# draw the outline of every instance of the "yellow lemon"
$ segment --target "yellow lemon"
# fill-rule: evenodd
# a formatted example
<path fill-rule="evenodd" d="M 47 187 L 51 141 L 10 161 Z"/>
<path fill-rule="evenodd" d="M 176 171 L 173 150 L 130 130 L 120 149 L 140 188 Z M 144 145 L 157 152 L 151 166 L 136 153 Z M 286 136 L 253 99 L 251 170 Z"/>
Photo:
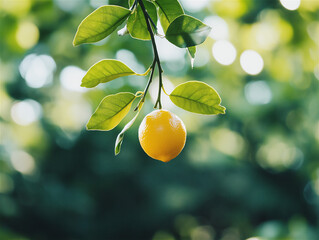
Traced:
<path fill-rule="evenodd" d="M 160 161 L 167 162 L 179 155 L 183 148 L 185 144 L 186 140 L 186 129 L 184 124 L 180 118 L 174 114 L 166 110 L 155 110 L 146 116 L 145 116 L 139 127 L 139 140 L 142 147 L 146 154 L 155 159 Z"/>

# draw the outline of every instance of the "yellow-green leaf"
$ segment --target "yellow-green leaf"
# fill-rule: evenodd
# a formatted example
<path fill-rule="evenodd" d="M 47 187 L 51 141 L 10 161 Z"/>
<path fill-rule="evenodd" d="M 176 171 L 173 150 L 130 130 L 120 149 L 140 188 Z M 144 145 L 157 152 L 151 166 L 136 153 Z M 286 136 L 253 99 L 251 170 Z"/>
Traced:
<path fill-rule="evenodd" d="M 89 69 L 84 77 L 83 77 L 81 85 L 82 87 L 91 88 L 96 86 L 101 83 L 105 83 L 117 78 L 125 76 L 133 75 L 146 76 L 149 71 L 149 70 L 142 74 L 139 74 L 135 72 L 126 65 L 120 61 L 116 60 L 109 59 L 105 59 L 100 61 L 95 64 Z"/>
<path fill-rule="evenodd" d="M 128 113 L 135 98 L 134 94 L 127 92 L 106 96 L 101 102 L 87 124 L 87 130 L 93 130 L 108 131 L 116 127 L 127 114 Z"/>
<path fill-rule="evenodd" d="M 220 105 L 221 99 L 219 95 L 214 88 L 203 82 L 197 81 L 188 81 L 190 82 L 183 83 L 177 86 L 172 92 L 169 96 L 172 102 L 177 106 L 183 109 L 191 112 L 210 115 L 215 114 L 225 114 L 225 107 Z"/>
<path fill-rule="evenodd" d="M 204 42 L 208 35 L 211 30 L 211 28 L 199 20 L 193 17 L 186 15 L 181 15 L 174 20 L 169 26 L 166 32 L 166 39 L 175 45 L 181 48 L 189 47 L 198 45 Z"/>
<path fill-rule="evenodd" d="M 151 38 L 149 33 L 148 30 L 144 15 L 142 9 L 140 5 L 138 5 L 138 6 L 130 16 L 128 19 L 127 26 L 130 35 L 134 38 L 142 40 L 150 40 Z M 157 22 L 157 15 L 156 8 L 153 3 L 145 1 L 143 1 L 146 9 L 153 22 L 156 24 Z"/>
<path fill-rule="evenodd" d="M 97 9 L 90 14 L 82 21 L 77 30 L 75 37 L 73 41 L 73 45 L 75 46 L 79 45 L 83 43 L 93 43 L 103 39 L 112 33 L 118 26 L 124 22 L 126 18 L 131 14 L 131 10 L 118 6 L 106 5 L 108 6 L 103 6 Z"/>
<path fill-rule="evenodd" d="M 184 13 L 184 12 L 178 0 L 155 0 L 155 2 L 158 7 L 158 13 L 160 21 L 161 24 L 165 34 L 168 28 L 168 27 L 173 20 Z"/>

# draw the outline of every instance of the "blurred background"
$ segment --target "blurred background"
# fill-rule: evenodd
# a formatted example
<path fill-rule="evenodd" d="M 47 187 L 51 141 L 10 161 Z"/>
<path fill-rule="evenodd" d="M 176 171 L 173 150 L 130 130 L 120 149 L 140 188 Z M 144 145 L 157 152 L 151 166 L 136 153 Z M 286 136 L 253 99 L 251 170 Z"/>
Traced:
<path fill-rule="evenodd" d="M 99 43 L 77 47 L 72 46 L 73 37 L 81 20 L 97 7 L 106 4 L 128 6 L 127 0 L 0 0 L 0 137 L 0 240 L 93 239 L 122 240 L 148 239 L 158 240 L 319 240 L 319 21 L 319 1 L 311 0 L 180 0 L 186 12 L 200 19 L 213 28 L 206 42 L 198 47 L 193 70 L 185 49 L 179 49 L 161 38 L 156 38 L 165 74 L 164 86 L 169 93 L 177 84 L 190 80 L 204 81 L 218 90 L 228 114 L 217 116 L 203 116 L 186 112 L 172 105 L 165 97 L 162 105 L 182 118 L 188 130 L 187 143 L 181 155 L 167 164 L 149 158 L 138 145 L 137 130 L 142 118 L 153 109 L 152 95 L 134 125 L 126 134 L 120 155 L 114 156 L 114 143 L 117 135 L 133 114 L 126 117 L 120 126 L 109 132 L 90 132 L 85 130 L 85 125 L 93 111 L 104 96 L 121 91 L 135 92 L 144 89 L 148 78 L 135 76 L 118 79 L 93 89 L 80 88 L 81 79 L 90 66 L 104 58 L 119 59 L 138 72 L 143 72 L 152 62 L 152 50 L 150 42 L 134 40 L 127 35 L 120 37 L 115 33 Z M 153 84 L 150 92 L 156 97 L 157 84 Z"/>

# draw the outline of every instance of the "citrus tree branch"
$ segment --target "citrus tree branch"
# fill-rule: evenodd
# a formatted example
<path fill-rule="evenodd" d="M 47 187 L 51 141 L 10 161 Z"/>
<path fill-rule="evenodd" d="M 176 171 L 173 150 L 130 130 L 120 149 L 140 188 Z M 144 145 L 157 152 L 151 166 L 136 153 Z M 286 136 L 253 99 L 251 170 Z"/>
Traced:
<path fill-rule="evenodd" d="M 150 35 L 153 49 L 154 57 L 154 62 L 152 66 L 154 69 L 156 64 L 157 65 L 159 73 L 159 87 L 158 96 L 154 107 L 157 108 L 157 106 L 160 110 L 162 108 L 161 101 L 162 78 L 162 72 L 163 72 L 160 61 L 159 57 L 155 40 L 154 33 L 151 26 L 151 22 L 154 26 L 154 23 L 147 12 L 147 11 L 142 0 L 137 0 L 142 9 L 143 13 L 147 26 L 148 31 Z M 147 92 L 149 84 L 150 84 L 152 80 L 152 76 L 149 80 L 148 85 L 144 94 L 143 98 L 144 98 Z M 153 68 L 152 70 L 152 75 L 153 73 Z"/>

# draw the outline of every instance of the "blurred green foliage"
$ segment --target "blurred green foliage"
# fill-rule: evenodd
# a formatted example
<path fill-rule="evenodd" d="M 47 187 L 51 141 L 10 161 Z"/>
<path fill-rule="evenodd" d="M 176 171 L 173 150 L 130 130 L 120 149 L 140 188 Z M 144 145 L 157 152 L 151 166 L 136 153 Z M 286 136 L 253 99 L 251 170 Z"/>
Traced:
<path fill-rule="evenodd" d="M 281 0 L 259 1 L 255 0 L 181 1 L 187 12 L 212 26 L 211 36 L 197 50 L 194 70 L 190 66 L 190 61 L 185 50 L 179 49 L 158 38 L 159 51 L 166 77 L 164 84 L 168 92 L 178 84 L 187 80 L 198 80 L 206 82 L 217 89 L 227 109 L 226 115 L 214 117 L 192 114 L 171 106 L 163 96 L 163 105 L 181 117 L 188 128 L 187 144 L 181 155 L 167 164 L 147 158 L 139 145 L 137 137 L 137 128 L 143 116 L 152 110 L 153 103 L 146 104 L 135 124 L 126 134 L 121 154 L 115 157 L 113 151 L 116 135 L 133 114 L 124 119 L 119 127 L 109 132 L 89 132 L 83 129 L 93 110 L 105 95 L 122 91 L 135 92 L 144 88 L 147 78 L 134 76 L 121 78 L 89 91 L 79 87 L 81 79 L 88 68 L 100 59 L 113 58 L 121 60 L 138 72 L 145 71 L 152 61 L 152 51 L 150 42 L 134 40 L 127 35 L 120 37 L 114 34 L 97 44 L 73 47 L 72 42 L 77 26 L 84 17 L 101 4 L 113 4 L 127 7 L 127 1 L 103 0 L 0 0 L 0 141 L 0 240 L 76 239 L 231 240 L 247 239 L 254 240 L 317 240 L 319 235 L 319 44 L 319 1 L 303 0 L 297 10 L 290 10 L 299 0 Z"/>

